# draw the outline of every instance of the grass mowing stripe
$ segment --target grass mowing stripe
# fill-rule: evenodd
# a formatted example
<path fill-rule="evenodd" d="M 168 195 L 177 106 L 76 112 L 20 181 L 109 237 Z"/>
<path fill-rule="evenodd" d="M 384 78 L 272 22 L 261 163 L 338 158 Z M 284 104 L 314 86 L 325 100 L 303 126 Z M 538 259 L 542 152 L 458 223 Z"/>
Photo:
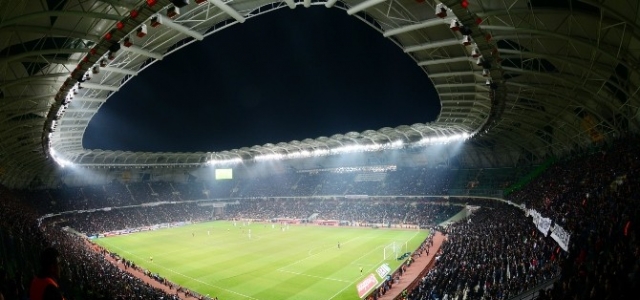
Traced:
<path fill-rule="evenodd" d="M 200 280 L 181 273 L 175 271 L 171 269 L 167 269 L 166 267 L 161 266 L 159 267 L 165 269 L 165 270 L 178 275 L 192 280 L 200 283 L 206 285 L 224 290 L 233 294 L 235 294 L 246 298 L 258 300 L 257 298 L 254 298 L 250 296 L 239 293 L 235 291 L 225 289 L 225 288 L 209 284 Z M 126 253 L 139 258 L 143 259 L 143 258 L 128 251 L 123 249 L 119 249 L 121 252 Z M 114 246 L 112 246 L 117 249 L 119 248 Z"/>
<path fill-rule="evenodd" d="M 425 231 L 394 230 L 344 227 L 300 226 L 290 226 L 288 230 L 283 231 L 278 227 L 257 223 L 241 228 L 225 221 L 217 221 L 95 240 L 96 242 L 132 261 L 141 267 L 204 295 L 218 296 L 222 299 L 257 299 L 261 300 L 282 299 L 331 299 L 335 300 L 358 299 L 354 284 L 361 278 L 359 267 L 364 267 L 368 274 L 383 262 L 383 248 L 392 243 L 404 246 L 406 240 L 410 250 L 416 249 L 429 232 Z M 386 261 L 393 268 L 397 267 L 402 261 L 391 259 Z M 148 259 L 153 255 L 153 263 Z M 339 241 L 342 248 L 336 247 Z M 251 238 L 247 235 L 250 228 Z"/>

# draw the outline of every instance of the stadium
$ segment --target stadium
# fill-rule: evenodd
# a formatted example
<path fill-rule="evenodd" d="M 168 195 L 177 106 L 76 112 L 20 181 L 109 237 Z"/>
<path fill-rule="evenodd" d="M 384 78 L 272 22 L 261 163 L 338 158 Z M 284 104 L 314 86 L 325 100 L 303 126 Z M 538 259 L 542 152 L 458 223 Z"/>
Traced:
<path fill-rule="evenodd" d="M 640 249 L 636 238 L 639 194 L 640 58 L 637 51 L 640 41 L 640 4 L 636 1 L 590 0 L 327 0 L 191 0 L 21 0 L 0 2 L 0 289 L 0 299 L 41 299 L 30 285 L 45 272 L 41 255 L 50 247 L 57 249 L 56 299 L 578 299 L 636 299 L 639 291 Z M 354 17 L 412 61 L 438 95 L 439 111 L 434 121 L 312 136 L 286 142 L 278 141 L 217 151 L 171 152 L 92 149 L 83 145 L 88 126 L 133 78 L 147 76 L 151 68 L 204 40 L 243 25 L 247 20 L 284 10 L 301 10 L 321 7 Z"/>

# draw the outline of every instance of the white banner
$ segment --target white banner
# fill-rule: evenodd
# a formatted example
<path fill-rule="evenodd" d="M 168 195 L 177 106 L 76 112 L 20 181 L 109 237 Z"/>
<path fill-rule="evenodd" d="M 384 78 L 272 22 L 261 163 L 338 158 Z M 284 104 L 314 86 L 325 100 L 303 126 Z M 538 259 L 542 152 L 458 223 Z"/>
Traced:
<path fill-rule="evenodd" d="M 532 209 L 529 210 L 529 216 L 530 214 L 533 218 L 533 222 L 540 232 L 546 236 L 547 236 L 550 229 L 551 225 L 552 222 L 550 218 L 545 218 L 540 215 L 536 210 Z"/>
<path fill-rule="evenodd" d="M 551 225 L 552 222 L 550 218 L 546 218 L 540 217 L 538 221 L 538 224 L 536 224 L 539 231 L 543 233 L 545 236 L 549 236 L 548 235 Z"/>
<path fill-rule="evenodd" d="M 568 252 L 570 239 L 570 234 L 560 226 L 556 223 L 551 229 L 551 236 L 558 244 L 563 250 Z"/>

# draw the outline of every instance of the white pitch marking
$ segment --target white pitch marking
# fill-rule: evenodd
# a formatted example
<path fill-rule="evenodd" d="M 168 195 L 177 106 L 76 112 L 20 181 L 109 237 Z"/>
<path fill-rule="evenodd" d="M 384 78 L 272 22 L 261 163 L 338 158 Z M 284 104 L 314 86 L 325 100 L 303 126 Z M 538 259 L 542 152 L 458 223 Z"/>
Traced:
<path fill-rule="evenodd" d="M 321 279 L 335 281 L 348 283 L 349 281 L 347 280 L 331 278 L 318 276 L 311 275 L 298 272 L 297 272 L 282 270 L 279 269 L 278 271 L 283 272 L 289 273 L 297 275 L 304 276 Z"/>

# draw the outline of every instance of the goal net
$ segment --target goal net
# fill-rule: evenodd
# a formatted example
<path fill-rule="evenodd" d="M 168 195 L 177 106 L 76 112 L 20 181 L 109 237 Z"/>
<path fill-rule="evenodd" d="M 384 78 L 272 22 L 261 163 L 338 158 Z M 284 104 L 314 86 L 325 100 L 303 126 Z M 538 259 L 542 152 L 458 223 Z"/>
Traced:
<path fill-rule="evenodd" d="M 397 259 L 399 251 L 398 246 L 396 242 L 393 242 L 385 246 L 383 250 L 384 260 L 395 259 Z"/>

